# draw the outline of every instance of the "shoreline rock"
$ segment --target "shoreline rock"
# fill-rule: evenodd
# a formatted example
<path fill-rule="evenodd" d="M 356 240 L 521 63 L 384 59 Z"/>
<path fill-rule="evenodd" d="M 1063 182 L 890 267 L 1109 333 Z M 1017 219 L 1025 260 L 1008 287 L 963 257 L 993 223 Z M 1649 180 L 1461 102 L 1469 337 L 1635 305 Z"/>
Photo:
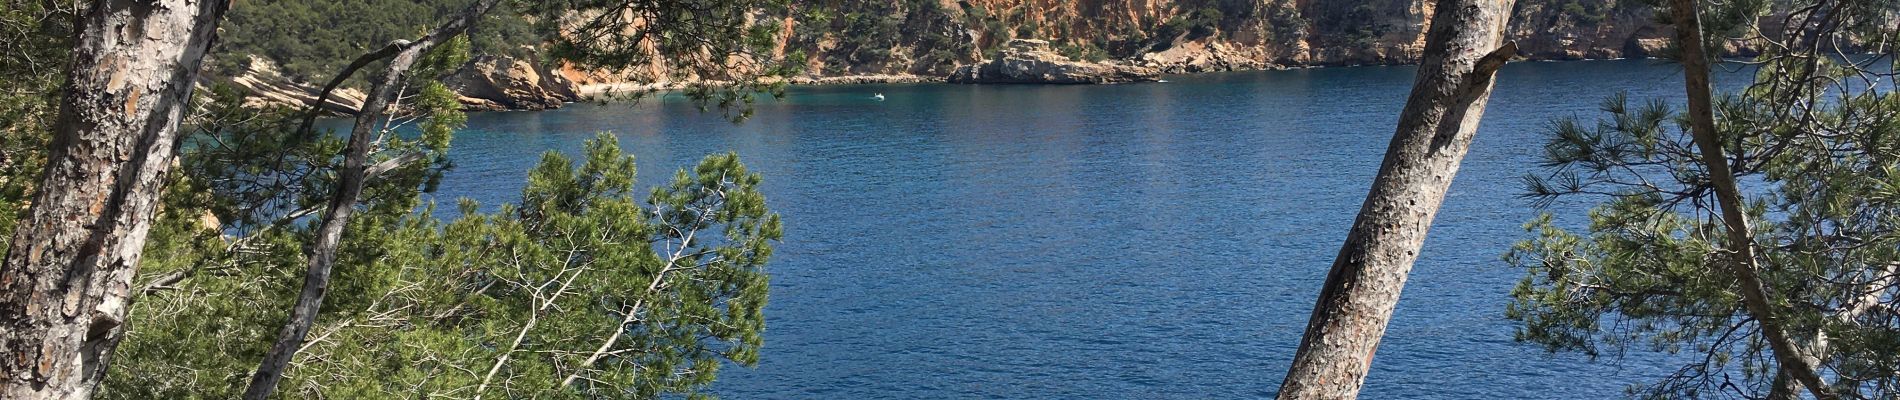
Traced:
<path fill-rule="evenodd" d="M 1158 81 L 1161 70 L 1149 67 L 1108 62 L 1093 62 L 1073 60 L 1056 52 L 1047 41 L 1030 39 L 1012 39 L 997 59 L 958 67 L 947 80 L 952 83 L 971 84 L 1005 83 L 1066 84 L 1097 84 Z"/>
<path fill-rule="evenodd" d="M 252 54 L 248 58 L 239 73 L 228 77 L 215 77 L 211 74 L 201 74 L 200 86 L 212 82 L 224 83 L 248 92 L 250 97 L 246 102 L 248 106 L 288 105 L 294 107 L 304 107 L 323 89 L 317 85 L 296 83 L 285 77 L 274 63 Z M 335 90 L 320 107 L 324 112 L 341 115 L 355 113 L 360 107 L 366 96 L 362 91 L 352 88 L 343 87 Z"/>
<path fill-rule="evenodd" d="M 938 83 L 975 84 L 1083 84 L 1155 81 L 1166 75 L 1301 68 L 1324 68 L 1405 64 L 1396 61 L 1352 64 L 1316 63 L 1289 66 L 1258 61 L 1244 53 L 1216 44 L 1185 44 L 1169 51 L 1149 53 L 1133 60 L 1097 63 L 1074 61 L 1048 50 L 1046 42 L 1020 39 L 1031 51 L 980 63 L 961 66 L 950 76 L 910 74 L 862 74 L 831 76 L 799 76 L 784 79 L 790 85 L 836 85 Z M 638 83 L 596 79 L 578 83 L 564 71 L 535 66 L 530 62 L 502 57 L 480 57 L 448 79 L 451 88 L 457 91 L 466 111 L 515 111 L 555 109 L 572 102 L 614 100 L 618 95 L 679 90 L 687 86 L 682 83 Z M 230 77 L 203 76 L 208 81 L 228 83 L 250 92 L 252 104 L 302 107 L 321 89 L 309 84 L 296 83 L 281 75 L 269 61 L 254 57 L 243 73 Z M 322 108 L 330 115 L 352 115 L 363 99 L 360 90 L 341 87 Z M 1568 61 L 1640 58 L 1644 57 L 1552 57 L 1535 54 L 1519 54 L 1520 61 Z M 1029 78 L 1007 78 L 1000 68 L 1011 63 Z M 1631 45 L 1641 51 L 1657 45 L 1648 41 Z M 1748 48 L 1737 46 L 1737 52 L 1746 53 Z"/>
<path fill-rule="evenodd" d="M 869 74 L 867 75 L 853 75 L 818 77 L 811 77 L 807 76 L 790 78 L 787 82 L 793 85 L 843 85 L 866 84 L 896 84 L 919 83 L 945 83 L 946 77 L 908 74 Z"/>
<path fill-rule="evenodd" d="M 1417 0 L 1309 1 L 1188 5 L 1178 0 L 1082 0 L 1050 3 L 1021 0 L 931 1 L 892 8 L 877 2 L 840 4 L 841 9 L 895 14 L 871 37 L 847 37 L 835 23 L 786 16 L 773 56 L 803 52 L 807 57 L 805 74 L 783 80 L 796 85 L 924 83 L 1101 83 L 1158 79 L 1159 75 L 1294 68 L 1412 64 L 1418 59 L 1436 2 Z M 1667 48 L 1671 29 L 1656 22 L 1650 7 L 1627 0 L 1600 2 L 1525 0 L 1514 11 L 1506 32 L 1517 41 L 1521 60 L 1581 60 L 1650 57 Z M 676 90 L 687 86 L 682 83 L 638 83 L 673 77 L 662 60 L 613 71 L 584 69 L 555 62 L 477 59 L 488 64 L 467 66 L 459 92 L 468 110 L 546 109 L 607 94 Z M 254 73 L 241 69 L 226 77 L 207 72 L 207 79 L 238 84 L 254 94 L 258 102 L 302 106 L 322 82 L 297 82 L 272 73 Z M 361 93 L 345 89 L 325 110 L 351 112 Z M 1723 45 L 1724 54 L 1748 56 L 1758 44 L 1733 42 Z M 794 26 L 803 24 L 820 32 L 799 37 Z M 1088 63 L 1066 57 L 1092 60 L 1112 57 L 1113 61 Z M 1005 19 L 1000 10 L 1016 10 Z"/>
<path fill-rule="evenodd" d="M 821 77 L 803 76 L 783 78 L 785 83 L 796 86 L 851 85 L 866 84 L 900 84 L 923 83 L 944 83 L 946 78 L 939 76 L 904 74 L 865 74 L 859 75 L 825 76 Z M 621 82 L 619 83 L 595 83 L 579 84 L 574 89 L 582 100 L 610 99 L 620 95 L 682 90 L 687 88 L 688 83 L 649 83 Z"/>
<path fill-rule="evenodd" d="M 582 99 L 576 84 L 562 75 L 535 63 L 504 56 L 478 56 L 444 81 L 448 87 L 458 93 L 465 109 L 474 110 L 541 110 L 558 108 L 563 104 Z"/>

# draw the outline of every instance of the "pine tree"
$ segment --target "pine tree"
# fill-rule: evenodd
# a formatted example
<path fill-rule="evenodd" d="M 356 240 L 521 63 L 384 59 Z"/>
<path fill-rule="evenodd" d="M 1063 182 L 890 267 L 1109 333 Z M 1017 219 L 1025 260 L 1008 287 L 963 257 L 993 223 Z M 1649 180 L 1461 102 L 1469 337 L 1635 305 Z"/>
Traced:
<path fill-rule="evenodd" d="M 1819 398 L 1890 398 L 1900 392 L 1900 295 L 1899 254 L 1900 156 L 1893 141 L 1900 137 L 1900 102 L 1891 83 L 1892 50 L 1879 44 L 1895 38 L 1893 3 L 1819 0 L 1797 2 L 1785 11 L 1772 11 L 1765 3 L 1730 3 L 1698 10 L 1684 3 L 1674 7 L 1678 26 L 1711 36 L 1707 44 L 1743 39 L 1764 45 L 1752 84 L 1742 91 L 1713 98 L 1680 114 L 1660 100 L 1633 104 L 1624 96 L 1611 97 L 1602 107 L 1607 117 L 1593 125 L 1567 118 L 1554 124 L 1545 173 L 1528 177 L 1529 195 L 1546 203 L 1573 198 L 1601 201 L 1588 213 L 1589 224 L 1577 233 L 1546 215 L 1526 225 L 1534 237 L 1517 245 L 1505 259 L 1529 272 L 1513 293 L 1507 316 L 1521 323 L 1516 337 L 1555 350 L 1621 354 L 1628 346 L 1700 355 L 1663 380 L 1632 389 L 1643 397 L 1706 397 L 1797 398 L 1802 391 Z M 1695 35 L 1679 35 L 1694 46 L 1682 46 L 1691 90 L 1708 83 L 1694 79 L 1702 59 L 1695 56 Z M 1875 56 L 1843 56 L 1834 49 L 1875 51 Z M 1756 25 L 1755 20 L 1821 22 Z"/>
<path fill-rule="evenodd" d="M 218 0 L 191 1 L 100 1 L 92 3 L 78 23 L 57 114 L 48 132 L 52 141 L 27 214 L 14 228 L 4 263 L 0 263 L 0 355 L 0 397 L 12 399 L 88 398 L 104 376 L 114 348 L 122 338 L 133 279 L 163 191 L 176 137 L 204 57 L 216 40 L 216 27 L 229 2 Z"/>

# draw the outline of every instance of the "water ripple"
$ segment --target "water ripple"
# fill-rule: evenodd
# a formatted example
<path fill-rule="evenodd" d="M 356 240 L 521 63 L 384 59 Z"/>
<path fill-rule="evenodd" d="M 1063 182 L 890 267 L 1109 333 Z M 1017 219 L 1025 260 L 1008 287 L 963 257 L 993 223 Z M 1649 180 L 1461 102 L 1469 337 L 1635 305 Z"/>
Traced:
<path fill-rule="evenodd" d="M 737 126 L 676 101 L 652 101 L 633 106 L 576 105 L 550 112 L 476 114 L 454 144 L 459 167 L 442 182 L 439 200 L 468 196 L 490 205 L 514 199 L 529 166 L 545 149 L 573 153 L 596 131 L 614 131 L 638 161 L 644 185 L 711 152 L 735 151 L 764 177 L 769 204 L 785 217 L 787 236 L 771 266 L 773 287 L 761 363 L 757 369 L 726 368 L 713 391 L 729 398 L 1102 398 L 1251 398 L 1272 396 L 1300 335 L 1317 289 L 1376 169 L 1412 75 L 1410 67 L 1373 67 L 1173 77 L 1168 84 L 1082 87 L 908 85 L 798 88 L 786 100 L 762 102 L 752 120 Z M 1364 390 L 1366 398 L 1563 398 L 1616 396 L 1624 385 L 1658 377 L 1668 358 L 1639 353 L 1617 366 L 1515 345 L 1501 313 L 1510 286 L 1522 274 L 1496 261 L 1534 212 L 1518 197 L 1517 177 L 1536 164 L 1543 124 L 1551 117 L 1592 114 L 1599 99 L 1621 88 L 1638 98 L 1672 95 L 1669 69 L 1636 61 L 1515 64 L 1505 69 L 1480 134 L 1422 253 Z M 867 100 L 874 91 L 889 96 L 883 103 Z"/>

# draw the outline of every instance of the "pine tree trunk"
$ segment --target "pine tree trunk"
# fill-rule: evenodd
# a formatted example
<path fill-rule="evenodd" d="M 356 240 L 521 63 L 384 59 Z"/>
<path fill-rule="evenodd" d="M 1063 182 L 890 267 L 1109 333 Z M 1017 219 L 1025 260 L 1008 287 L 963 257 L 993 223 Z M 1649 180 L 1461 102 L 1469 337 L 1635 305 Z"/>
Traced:
<path fill-rule="evenodd" d="M 228 4 L 222 0 L 111 0 L 96 2 L 84 17 L 75 46 L 45 174 L 28 214 L 13 235 L 0 276 L 0 399 L 80 399 L 89 398 L 106 373 L 112 350 L 122 337 L 132 282 L 172 158 L 178 129 L 204 56 L 215 40 L 217 26 Z"/>
<path fill-rule="evenodd" d="M 1700 152 L 1702 164 L 1708 172 L 1727 232 L 1729 259 L 1723 263 L 1736 278 L 1745 309 L 1756 321 L 1779 366 L 1778 376 L 1774 391 L 1786 396 L 1791 382 L 1803 386 L 1818 399 L 1832 399 L 1836 397 L 1818 374 L 1818 361 L 1791 338 L 1773 306 L 1765 284 L 1760 278 L 1754 240 L 1734 176 L 1728 164 L 1715 128 L 1712 107 L 1708 60 L 1704 47 L 1695 0 L 1672 0 L 1670 4 L 1685 82 L 1692 137 Z"/>
<path fill-rule="evenodd" d="M 243 399 L 263 399 L 268 397 L 282 378 L 283 370 L 300 347 L 315 319 L 327 290 L 341 238 L 363 190 L 371 139 L 376 136 L 374 125 L 379 123 L 396 89 L 402 87 L 402 78 L 417 58 L 417 53 L 404 51 L 391 60 L 386 79 L 377 83 L 361 108 L 346 149 L 345 160 L 315 236 L 315 242 L 306 255 L 307 267 L 301 291 L 288 319 L 257 369 L 244 395 Z"/>
<path fill-rule="evenodd" d="M 373 177 L 368 160 L 373 139 L 379 136 L 376 126 L 383 120 L 391 103 L 396 101 L 414 64 L 436 46 L 466 31 L 501 0 L 482 0 L 473 4 L 454 19 L 414 42 L 401 41 L 365 56 L 366 59 L 391 56 L 383 78 L 374 84 L 356 118 L 345 153 L 345 162 L 316 234 L 315 240 L 307 255 L 307 266 L 302 289 L 289 317 L 254 374 L 243 396 L 246 400 L 261 400 L 269 397 L 283 377 L 284 371 L 301 347 L 315 320 L 327 291 L 341 238 L 367 181 Z M 359 60 L 346 69 L 344 75 L 336 78 L 339 82 L 367 62 Z M 318 105 L 325 100 L 320 96 L 311 104 Z"/>
<path fill-rule="evenodd" d="M 1326 279 L 1299 348 L 1280 390 L 1279 399 L 1343 399 L 1356 397 L 1405 282 L 1432 221 L 1478 127 L 1496 72 L 1515 52 L 1515 45 L 1503 44 L 1503 34 L 1514 0 L 1448 0 L 1438 2 L 1413 88 L 1374 184 Z"/>
<path fill-rule="evenodd" d="M 327 290 L 341 238 L 364 188 L 368 155 L 372 140 L 377 134 L 375 126 L 380 123 L 388 106 L 414 62 L 419 58 L 420 52 L 405 50 L 390 60 L 386 78 L 375 84 L 357 116 L 345 152 L 345 160 L 315 236 L 315 242 L 306 255 L 307 267 L 302 288 L 288 320 L 261 362 L 244 394 L 243 399 L 263 399 L 268 397 L 282 378 L 284 370 L 301 346 L 315 319 Z"/>

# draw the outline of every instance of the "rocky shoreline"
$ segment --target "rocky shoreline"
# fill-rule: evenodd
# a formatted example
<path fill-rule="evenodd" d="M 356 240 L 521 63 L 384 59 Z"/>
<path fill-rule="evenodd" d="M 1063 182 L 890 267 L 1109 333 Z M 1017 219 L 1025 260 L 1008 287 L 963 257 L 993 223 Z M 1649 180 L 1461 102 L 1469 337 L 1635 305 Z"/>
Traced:
<path fill-rule="evenodd" d="M 996 59 L 959 67 L 948 78 L 950 83 L 973 84 L 995 84 L 1000 83 L 1031 84 L 1098 84 L 1158 81 L 1161 73 L 1157 68 L 1114 62 L 1095 62 L 1075 60 L 1057 53 L 1048 41 L 1023 39 L 1011 40 Z"/>
<path fill-rule="evenodd" d="M 1207 4 L 1165 0 L 1081 0 L 1051 3 L 1022 0 L 970 0 L 918 2 L 853 2 L 836 5 L 848 11 L 889 16 L 874 27 L 785 16 L 775 55 L 803 53 L 807 75 L 785 79 L 794 85 L 897 83 L 1064 84 L 1137 82 L 1158 79 L 1160 75 L 1312 67 L 1408 64 L 1418 59 L 1436 2 L 1421 0 L 1361 0 Z M 1629 0 L 1593 2 L 1523 0 L 1514 11 L 1507 30 L 1523 60 L 1566 60 L 1642 58 L 1656 55 L 1669 42 L 1670 28 L 1657 23 L 1649 6 Z M 668 75 L 666 62 L 656 61 L 617 72 L 581 70 L 564 65 L 480 56 L 449 79 L 469 110 L 535 110 L 620 94 L 680 89 L 682 83 L 633 84 Z M 253 93 L 258 102 L 301 106 L 316 91 L 309 83 L 294 83 L 263 65 L 224 78 L 210 78 L 238 85 Z M 347 113 L 362 96 L 347 89 L 324 108 Z M 1732 42 L 1724 53 L 1746 56 L 1746 45 Z"/>
<path fill-rule="evenodd" d="M 1259 61 L 1250 54 L 1216 43 L 1190 43 L 1165 52 L 1149 53 L 1133 59 L 1095 62 L 1076 60 L 1056 53 L 1047 41 L 1016 39 L 996 59 L 960 66 L 948 75 L 897 73 L 878 73 L 831 76 L 800 76 L 785 79 L 789 85 L 836 85 L 938 83 L 973 84 L 1104 84 L 1158 81 L 1163 75 L 1375 65 L 1402 65 L 1398 61 L 1366 63 L 1317 63 L 1289 66 Z M 627 94 L 684 90 L 686 83 L 632 83 L 567 69 L 545 68 L 526 61 L 502 57 L 481 56 L 445 80 L 459 95 L 465 111 L 514 111 L 554 109 L 573 102 L 611 99 Z M 252 104 L 302 107 L 321 89 L 314 85 L 294 83 L 283 77 L 269 62 L 255 57 L 243 73 L 230 77 L 205 76 L 208 81 L 233 85 L 252 94 Z M 338 89 L 322 109 L 333 115 L 349 115 L 360 106 L 363 95 L 358 89 Z M 1578 55 L 1555 57 L 1520 54 L 1518 59 L 1544 61 L 1621 59 L 1622 54 Z"/>
<path fill-rule="evenodd" d="M 1094 62 L 1074 60 L 1056 53 L 1046 41 L 1017 39 L 995 60 L 966 65 L 947 75 L 873 73 L 832 76 L 800 76 L 785 79 L 789 85 L 831 85 L 941 83 L 985 84 L 1095 84 L 1157 81 L 1162 74 L 1278 69 L 1276 65 L 1190 57 L 1184 62 L 1171 63 L 1152 59 Z M 566 69 L 546 68 L 527 61 L 497 56 L 480 56 L 444 81 L 459 95 L 465 111 L 513 111 L 554 109 L 571 102 L 612 99 L 621 95 L 685 89 L 688 84 L 675 82 L 655 83 L 618 82 L 613 79 Z M 221 77 L 205 73 L 207 82 L 229 84 L 249 92 L 252 104 L 302 107 L 322 89 L 312 84 L 291 82 L 269 61 L 253 56 L 248 66 L 235 76 Z M 359 89 L 338 89 L 321 108 L 334 115 L 349 115 L 361 106 L 363 95 Z"/>

